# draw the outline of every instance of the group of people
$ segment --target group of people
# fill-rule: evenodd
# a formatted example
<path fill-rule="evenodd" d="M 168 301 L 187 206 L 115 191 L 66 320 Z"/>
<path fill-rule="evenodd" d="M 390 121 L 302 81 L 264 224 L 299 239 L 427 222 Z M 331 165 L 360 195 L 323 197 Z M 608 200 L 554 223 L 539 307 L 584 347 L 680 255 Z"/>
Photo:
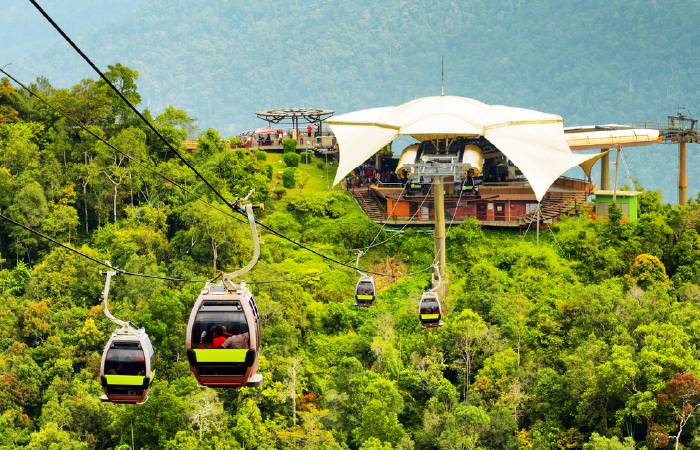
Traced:
<path fill-rule="evenodd" d="M 396 173 L 388 169 L 383 171 L 377 170 L 372 164 L 366 163 L 354 169 L 347 179 L 348 187 L 353 188 L 368 186 L 372 184 L 387 183 L 406 183 Z"/>
<path fill-rule="evenodd" d="M 197 346 L 197 348 L 231 349 L 242 349 L 249 348 L 249 333 L 241 330 L 237 330 L 233 329 L 229 331 L 225 325 L 220 324 L 218 325 L 212 325 L 209 330 L 209 334 L 207 331 L 203 331 L 200 337 L 200 342 Z M 212 336 L 210 343 L 207 342 L 207 336 Z"/>
<path fill-rule="evenodd" d="M 290 129 L 286 131 L 282 129 L 276 129 L 269 133 L 265 134 L 259 134 L 257 137 L 257 145 L 260 147 L 274 145 L 282 145 L 283 140 L 288 137 L 295 137 L 295 131 Z M 308 142 L 312 142 L 312 137 L 319 136 L 320 134 L 320 129 L 318 125 L 307 124 L 306 133 L 299 132 L 297 138 L 299 145 L 304 144 L 305 137 Z M 249 138 L 245 144 L 249 147 L 252 143 L 252 138 Z"/>

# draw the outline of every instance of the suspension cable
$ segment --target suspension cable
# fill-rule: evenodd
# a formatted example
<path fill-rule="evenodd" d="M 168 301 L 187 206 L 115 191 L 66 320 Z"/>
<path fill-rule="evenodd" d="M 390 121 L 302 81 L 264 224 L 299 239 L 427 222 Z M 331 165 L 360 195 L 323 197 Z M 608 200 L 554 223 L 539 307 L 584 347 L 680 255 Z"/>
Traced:
<path fill-rule="evenodd" d="M 363 254 L 369 249 L 373 248 L 374 243 L 385 227 L 387 223 L 386 219 L 380 228 L 371 241 L 369 245 L 361 250 Z M 404 185 L 399 195 L 399 196 L 394 203 L 392 209 L 387 218 L 393 216 L 394 212 L 406 190 Z M 358 263 L 359 266 L 359 260 Z"/>
<path fill-rule="evenodd" d="M 101 261 L 86 254 L 76 249 L 62 243 L 26 225 L 16 221 L 8 217 L 0 212 L 0 218 L 24 229 L 35 235 L 51 242 L 63 248 L 79 255 L 98 264 L 121 274 L 146 278 L 188 283 L 195 282 L 199 283 L 209 281 L 204 279 L 189 279 L 152 275 L 128 271 L 124 270 Z"/>
<path fill-rule="evenodd" d="M 152 130 L 155 134 L 180 160 L 228 206 L 233 208 L 234 205 L 228 200 L 179 152 L 173 146 L 142 114 L 116 87 L 111 81 L 73 41 L 35 0 L 29 0 L 42 15 L 64 39 L 121 99 L 141 120 L 147 126 Z"/>
<path fill-rule="evenodd" d="M 5 75 L 25 90 L 29 94 L 60 115 L 116 152 L 122 155 L 131 161 L 177 187 L 190 196 L 194 194 L 188 188 L 141 161 L 115 146 L 104 138 L 68 114 L 63 110 L 54 105 L 6 71 L 0 67 L 0 72 Z M 201 202 L 215 210 L 241 223 L 245 223 L 245 221 L 237 216 L 199 197 L 195 200 Z"/>
<path fill-rule="evenodd" d="M 41 14 L 63 38 L 119 97 L 156 135 L 200 180 L 230 208 L 234 211 L 245 215 L 245 213 L 237 209 L 234 204 L 228 200 L 188 161 L 171 144 L 138 110 L 116 87 L 108 78 L 76 44 L 72 40 L 38 3 L 36 0 L 29 0 L 32 4 Z M 260 227 L 273 234 L 305 250 L 331 262 L 354 270 L 358 270 L 358 268 L 321 253 L 297 241 L 286 236 L 274 229 L 256 220 L 256 222 Z M 378 272 L 364 271 L 372 274 L 391 277 L 393 275 Z"/>
<path fill-rule="evenodd" d="M 453 225 L 454 221 L 455 218 L 459 209 L 460 204 L 463 193 L 463 188 L 462 190 L 460 185 L 460 194 L 457 201 L 455 208 L 454 213 L 451 218 L 450 221 L 446 234 L 447 235 L 451 229 Z"/>
<path fill-rule="evenodd" d="M 413 221 L 413 220 L 417 215 L 420 211 L 423 205 L 432 191 L 433 182 L 432 179 L 429 185 L 428 194 L 426 194 L 416 210 L 409 218 L 408 222 L 402 226 L 399 230 L 396 231 L 386 239 L 375 244 L 367 247 L 352 249 L 353 252 L 359 250 L 365 252 L 370 249 L 381 245 L 391 240 L 402 233 Z M 398 203 L 398 198 L 394 207 L 395 208 Z"/>
<path fill-rule="evenodd" d="M 211 282 L 219 278 L 222 274 L 218 275 L 212 279 L 187 279 L 152 275 L 129 271 L 124 270 L 107 263 L 103 262 L 84 253 L 74 248 L 61 243 L 54 239 L 6 216 L 0 212 L 0 218 L 5 220 L 12 224 L 20 227 L 39 237 L 49 241 L 63 248 L 91 261 L 107 268 L 119 274 L 144 278 L 187 283 L 198 283 Z M 284 283 L 315 277 L 338 270 L 338 268 L 331 268 L 331 269 L 293 278 L 273 280 L 253 280 L 245 282 L 248 284 L 261 284 Z"/>

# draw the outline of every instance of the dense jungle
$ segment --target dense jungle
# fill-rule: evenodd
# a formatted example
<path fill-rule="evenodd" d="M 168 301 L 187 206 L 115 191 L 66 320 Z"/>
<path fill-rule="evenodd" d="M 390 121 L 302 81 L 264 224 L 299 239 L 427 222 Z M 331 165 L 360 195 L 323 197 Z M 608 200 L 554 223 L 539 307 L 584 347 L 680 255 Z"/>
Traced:
<path fill-rule="evenodd" d="M 577 449 L 700 448 L 700 307 L 700 202 L 696 197 L 686 208 L 663 203 L 658 190 L 642 193 L 639 221 L 626 223 L 614 206 L 607 221 L 593 221 L 586 216 L 570 217 L 541 230 L 539 246 L 532 231 L 487 230 L 470 221 L 450 228 L 448 235 L 449 295 L 444 303 L 445 327 L 423 330 L 417 319 L 418 298 L 429 283 L 433 249 L 432 233 L 409 229 L 399 235 L 382 229 L 385 244 L 372 248 L 361 262 L 367 269 L 391 275 L 378 277 L 378 299 L 371 309 L 357 309 L 352 304 L 357 273 L 329 262 L 273 234 L 261 232 L 262 257 L 248 278 L 260 309 L 262 346 L 259 371 L 265 377 L 262 387 L 234 389 L 198 388 L 184 354 L 185 327 L 190 310 L 203 284 L 118 275 L 112 282 L 112 313 L 146 329 L 155 347 L 156 374 L 147 403 L 137 406 L 102 403 L 98 375 L 101 352 L 114 327 L 101 312 L 102 267 L 5 220 L 0 220 L 0 448 L 57 449 L 506 449 Z M 70 88 L 55 87 L 44 77 L 30 86 L 53 105 L 122 151 L 115 151 L 5 78 L 0 83 L 0 213 L 94 258 L 132 272 L 202 281 L 246 264 L 252 252 L 250 230 L 132 114 L 101 80 L 85 79 Z M 198 149 L 182 154 L 231 201 L 253 190 L 259 220 L 279 232 L 337 260 L 354 262 L 353 249 L 367 246 L 379 230 L 342 188 L 327 188 L 336 166 L 318 158 L 303 158 L 239 148 L 237 138 L 223 138 L 215 129 L 195 130 L 193 116 L 173 105 L 158 112 L 143 111 L 173 146 L 197 132 Z M 106 73 L 130 101 L 139 105 L 138 72 L 116 63 Z"/>

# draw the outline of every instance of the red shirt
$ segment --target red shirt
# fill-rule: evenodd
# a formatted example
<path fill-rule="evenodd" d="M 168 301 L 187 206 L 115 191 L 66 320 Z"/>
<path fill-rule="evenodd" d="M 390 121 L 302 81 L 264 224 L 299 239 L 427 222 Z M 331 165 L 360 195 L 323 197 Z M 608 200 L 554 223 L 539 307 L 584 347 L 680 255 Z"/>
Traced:
<path fill-rule="evenodd" d="M 224 336 L 218 336 L 213 338 L 212 347 L 213 348 L 222 348 L 224 341 L 225 343 L 226 337 Z"/>

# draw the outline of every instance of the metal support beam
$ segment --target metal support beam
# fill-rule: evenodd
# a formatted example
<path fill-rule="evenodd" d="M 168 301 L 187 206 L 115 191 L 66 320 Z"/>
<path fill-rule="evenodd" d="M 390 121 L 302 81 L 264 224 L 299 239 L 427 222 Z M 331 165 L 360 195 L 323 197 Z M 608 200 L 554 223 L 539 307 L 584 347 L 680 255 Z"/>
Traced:
<path fill-rule="evenodd" d="M 600 190 L 610 190 L 610 160 L 609 153 L 607 153 L 600 159 L 601 165 L 601 175 Z M 601 149 L 601 152 L 608 152 L 610 149 Z"/>
<path fill-rule="evenodd" d="M 541 217 L 540 219 L 541 209 L 541 202 L 538 202 L 537 207 L 537 213 L 536 234 L 536 245 L 539 246 L 540 227 L 540 223 Z"/>
<path fill-rule="evenodd" d="M 686 142 L 679 142 L 679 172 L 678 195 L 678 201 L 680 205 L 686 205 L 688 201 L 688 187 L 686 165 Z"/>
<path fill-rule="evenodd" d="M 443 177 L 436 177 L 433 182 L 434 210 L 435 225 L 434 236 L 434 245 L 435 259 L 437 263 L 441 281 L 441 285 L 440 294 L 444 296 L 447 291 L 446 263 L 445 222 L 444 189 Z"/>

